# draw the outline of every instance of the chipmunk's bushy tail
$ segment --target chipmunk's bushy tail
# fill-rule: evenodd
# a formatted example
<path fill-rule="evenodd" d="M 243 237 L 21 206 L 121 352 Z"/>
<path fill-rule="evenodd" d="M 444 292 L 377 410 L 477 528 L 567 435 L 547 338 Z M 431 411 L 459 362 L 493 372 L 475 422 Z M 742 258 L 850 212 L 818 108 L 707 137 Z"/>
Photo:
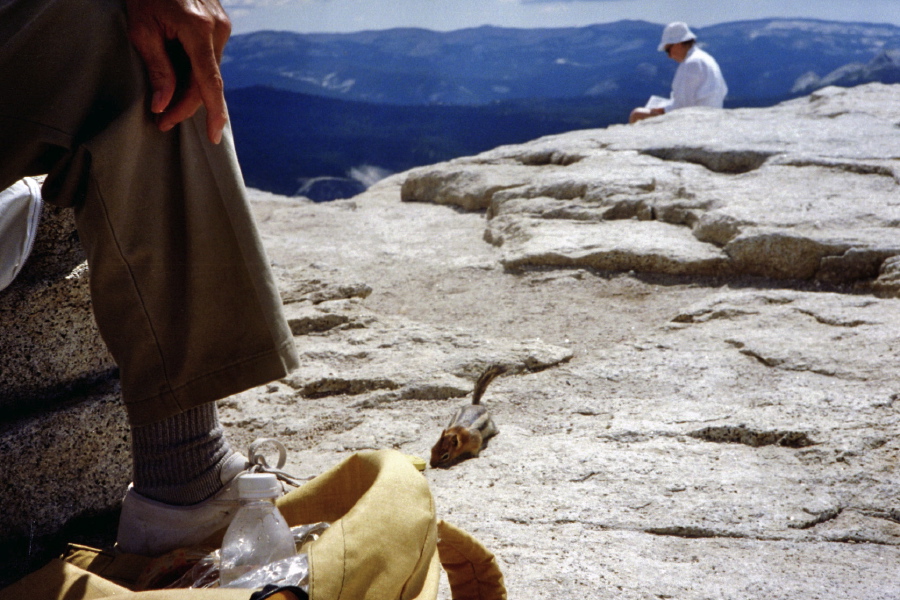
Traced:
<path fill-rule="evenodd" d="M 472 405 L 479 405 L 481 398 L 488 386 L 493 380 L 497 376 L 506 372 L 508 368 L 500 364 L 495 364 L 488 367 L 485 371 L 479 378 L 476 383 L 474 388 Z"/>

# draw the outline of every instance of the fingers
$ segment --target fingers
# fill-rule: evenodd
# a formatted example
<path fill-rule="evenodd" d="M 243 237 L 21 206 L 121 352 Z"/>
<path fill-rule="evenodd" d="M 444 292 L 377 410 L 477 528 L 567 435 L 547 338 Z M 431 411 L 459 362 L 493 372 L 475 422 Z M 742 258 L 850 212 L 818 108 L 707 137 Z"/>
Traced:
<path fill-rule="evenodd" d="M 224 95 L 224 83 L 219 68 L 218 52 L 213 44 L 205 41 L 192 47 L 185 46 L 186 51 L 191 59 L 192 75 L 191 89 L 196 90 L 197 96 L 207 110 L 207 135 L 212 143 L 219 143 L 228 118 L 227 110 Z"/>
<path fill-rule="evenodd" d="M 224 85 L 219 67 L 224 48 L 231 31 L 231 23 L 218 0 L 127 0 L 130 38 L 145 63 L 152 91 L 151 111 L 159 116 L 157 124 L 161 130 L 167 131 L 194 114 L 201 104 L 207 107 L 207 135 L 214 144 L 219 142 L 228 119 L 224 95 Z M 173 65 L 173 56 L 179 60 Z"/>
<path fill-rule="evenodd" d="M 224 85 L 219 66 L 225 46 L 231 32 L 231 23 L 218 1 L 203 2 L 204 10 L 202 15 L 196 15 L 195 24 L 185 35 L 179 37 L 190 59 L 192 72 L 191 88 L 196 87 L 200 100 L 207 110 L 207 135 L 212 143 L 219 143 L 228 118 L 224 94 Z"/>
<path fill-rule="evenodd" d="M 174 96 L 177 82 L 174 68 L 165 47 L 164 39 L 147 27 L 142 25 L 135 25 L 129 32 L 129 36 L 133 44 L 145 63 L 152 92 L 151 111 L 158 114 L 164 112 Z"/>
<path fill-rule="evenodd" d="M 168 106 L 164 113 L 160 114 L 157 119 L 157 126 L 160 130 L 165 132 L 170 130 L 183 121 L 193 116 L 203 103 L 198 88 L 195 84 L 191 83 L 187 89 L 179 96 L 171 106 Z M 218 143 L 218 140 L 210 138 L 213 143 Z"/>

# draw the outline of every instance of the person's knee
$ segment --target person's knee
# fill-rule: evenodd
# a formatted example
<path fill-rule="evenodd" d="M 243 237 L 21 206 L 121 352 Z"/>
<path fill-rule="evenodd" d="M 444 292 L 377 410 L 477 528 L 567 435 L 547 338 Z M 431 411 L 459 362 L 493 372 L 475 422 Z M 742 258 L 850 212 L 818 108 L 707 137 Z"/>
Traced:
<path fill-rule="evenodd" d="M 54 2 L 35 2 L 23 9 L 19 19 L 27 18 L 27 25 L 15 32 L 15 61 L 0 51 L 0 80 L 11 85 L 15 78 L 27 72 L 24 91 L 43 94 L 31 104 L 60 106 L 58 111 L 67 113 L 86 112 L 84 104 L 102 102 L 105 110 L 120 110 L 131 102 L 142 98 L 145 74 L 128 37 L 125 9 L 121 0 L 62 0 Z M 17 93 L 14 100 L 22 104 L 23 93 Z M 13 4 L 25 5 L 31 0 L 23 0 Z M 61 118 L 45 124 L 53 127 Z M 30 110 L 27 115 L 33 116 L 36 111 Z"/>

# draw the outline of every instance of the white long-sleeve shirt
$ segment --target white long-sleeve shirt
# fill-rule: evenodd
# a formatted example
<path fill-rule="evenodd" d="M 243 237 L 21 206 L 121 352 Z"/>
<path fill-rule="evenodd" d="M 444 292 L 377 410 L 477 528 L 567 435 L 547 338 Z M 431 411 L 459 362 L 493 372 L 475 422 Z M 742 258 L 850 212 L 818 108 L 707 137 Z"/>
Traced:
<path fill-rule="evenodd" d="M 722 108 L 728 89 L 718 64 L 713 57 L 698 47 L 694 46 L 689 50 L 684 61 L 680 63 L 673 80 L 671 97 L 664 102 L 661 107 L 667 112 L 681 108 L 696 106 L 704 106 L 716 108 Z"/>

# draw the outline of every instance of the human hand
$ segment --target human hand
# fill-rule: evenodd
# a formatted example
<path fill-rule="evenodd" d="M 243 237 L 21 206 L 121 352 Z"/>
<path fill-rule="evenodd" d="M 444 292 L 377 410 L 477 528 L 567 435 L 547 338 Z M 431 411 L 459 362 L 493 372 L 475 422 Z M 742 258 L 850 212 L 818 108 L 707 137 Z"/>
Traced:
<path fill-rule="evenodd" d="M 192 116 L 202 104 L 207 108 L 207 135 L 212 143 L 219 143 L 228 118 L 224 95 L 224 85 L 219 66 L 224 48 L 231 32 L 231 23 L 218 0 L 126 0 L 129 37 L 146 65 L 152 92 L 151 111 L 158 115 L 157 125 L 161 131 L 169 131 L 177 124 Z M 178 55 L 186 57 L 184 73 L 178 69 Z"/>

